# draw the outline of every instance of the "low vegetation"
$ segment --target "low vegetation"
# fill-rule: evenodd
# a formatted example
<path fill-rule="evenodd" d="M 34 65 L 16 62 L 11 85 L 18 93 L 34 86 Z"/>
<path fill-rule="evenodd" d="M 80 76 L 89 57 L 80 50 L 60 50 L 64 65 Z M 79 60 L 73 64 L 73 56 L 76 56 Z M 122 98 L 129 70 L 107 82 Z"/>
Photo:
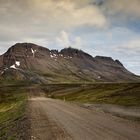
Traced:
<path fill-rule="evenodd" d="M 17 129 L 18 121 L 24 116 L 26 101 L 26 92 L 24 88 L 25 87 L 9 86 L 3 86 L 1 87 L 0 88 L 0 139 L 6 139 L 10 140 L 17 139 L 18 132 Z"/>
<path fill-rule="evenodd" d="M 48 97 L 60 99 L 68 101 L 73 101 L 85 103 L 97 103 L 114 104 L 128 106 L 140 106 L 140 83 L 97 83 L 93 84 L 89 84 L 69 85 L 70 84 L 64 85 L 49 85 L 44 88 Z"/>

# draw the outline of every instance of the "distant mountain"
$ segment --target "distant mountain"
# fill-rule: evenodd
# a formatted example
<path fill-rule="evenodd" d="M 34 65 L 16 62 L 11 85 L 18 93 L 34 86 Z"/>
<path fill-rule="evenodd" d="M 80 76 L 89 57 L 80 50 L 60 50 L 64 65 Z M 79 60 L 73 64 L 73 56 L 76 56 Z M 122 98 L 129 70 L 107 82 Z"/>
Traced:
<path fill-rule="evenodd" d="M 80 50 L 69 47 L 69 48 L 62 49 L 61 51 L 55 50 L 50 50 L 41 46 L 35 45 L 37 44 L 27 43 L 18 43 L 13 46 L 9 48 L 7 52 L 0 56 L 0 77 L 1 81 L 5 80 L 10 81 L 24 80 L 31 81 L 35 83 L 73 83 L 100 82 L 133 82 L 140 81 L 140 77 L 135 75 L 127 70 L 119 60 L 114 60 L 110 57 L 99 56 L 93 57 L 90 55 Z"/>

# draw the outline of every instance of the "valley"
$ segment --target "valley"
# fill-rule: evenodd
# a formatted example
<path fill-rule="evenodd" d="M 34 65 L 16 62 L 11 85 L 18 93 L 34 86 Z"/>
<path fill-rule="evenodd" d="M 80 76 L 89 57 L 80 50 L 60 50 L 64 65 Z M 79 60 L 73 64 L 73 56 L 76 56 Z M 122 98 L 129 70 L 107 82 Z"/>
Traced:
<path fill-rule="evenodd" d="M 102 56 L 96 56 L 94 57 L 81 50 L 75 49 L 70 47 L 59 50 L 50 50 L 47 48 L 31 43 L 17 43 L 8 49 L 4 54 L 0 56 L 0 140 L 77 140 L 101 140 L 105 139 L 110 140 L 139 140 L 140 122 L 140 76 L 134 74 L 126 69 L 121 62 L 110 57 Z"/>
<path fill-rule="evenodd" d="M 4 115 L 0 117 L 1 123 L 3 127 L 1 127 L 1 135 L 0 139 L 4 140 L 10 138 L 15 140 L 20 138 L 24 140 L 30 139 L 47 140 L 53 139 L 62 140 L 83 140 L 87 139 L 88 140 L 96 138 L 98 140 L 102 139 L 123 140 L 127 139 L 128 140 L 138 140 L 140 136 L 139 137 L 140 124 L 139 126 L 140 114 L 140 105 L 139 98 L 140 88 L 139 83 L 96 83 L 92 84 L 52 84 L 46 85 L 42 84 L 28 85 L 30 86 L 24 85 L 24 86 L 19 84 L 17 89 L 15 85 L 11 85 L 1 89 L 0 96 L 5 102 L 1 101 L 0 106 L 1 104 L 0 112 Z M 19 131 L 19 127 L 22 127 L 22 131 Z M 13 115 L 10 113 L 13 112 Z"/>

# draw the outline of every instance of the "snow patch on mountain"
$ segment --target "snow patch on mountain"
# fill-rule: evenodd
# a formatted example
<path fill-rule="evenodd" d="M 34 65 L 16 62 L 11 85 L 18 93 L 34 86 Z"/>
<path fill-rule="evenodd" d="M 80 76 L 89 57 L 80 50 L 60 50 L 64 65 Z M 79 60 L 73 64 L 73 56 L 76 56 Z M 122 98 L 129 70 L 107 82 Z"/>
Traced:
<path fill-rule="evenodd" d="M 9 67 L 14 69 L 19 69 L 17 68 L 18 67 L 20 66 L 20 61 L 15 61 L 15 64 L 13 64 L 12 66 Z M 16 66 L 17 66 L 17 67 Z"/>
<path fill-rule="evenodd" d="M 16 61 L 15 64 L 18 66 L 20 66 L 20 61 Z"/>
<path fill-rule="evenodd" d="M 58 55 L 50 52 L 50 57 L 54 59 L 56 62 L 58 58 Z"/>
<path fill-rule="evenodd" d="M 98 76 L 98 79 L 101 79 L 101 76 Z"/>
<path fill-rule="evenodd" d="M 35 56 L 35 54 L 36 50 L 33 50 L 31 47 L 31 51 L 33 55 L 34 58 Z"/>
<path fill-rule="evenodd" d="M 15 65 L 15 64 L 11 66 L 10 67 L 10 68 L 17 69 Z"/>
<path fill-rule="evenodd" d="M 54 58 L 54 56 L 52 55 L 49 56 L 52 58 Z"/>
<path fill-rule="evenodd" d="M 4 71 L 8 70 L 8 68 L 5 68 Z"/>
<path fill-rule="evenodd" d="M 63 54 L 59 54 L 59 56 L 63 57 Z"/>

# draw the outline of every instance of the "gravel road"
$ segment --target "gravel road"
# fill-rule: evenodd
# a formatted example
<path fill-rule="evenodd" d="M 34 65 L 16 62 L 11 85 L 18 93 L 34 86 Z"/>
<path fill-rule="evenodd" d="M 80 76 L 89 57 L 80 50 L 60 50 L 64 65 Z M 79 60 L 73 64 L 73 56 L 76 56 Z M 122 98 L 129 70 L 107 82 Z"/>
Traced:
<path fill-rule="evenodd" d="M 41 140 L 140 140 L 140 124 L 138 123 L 127 120 L 96 110 L 90 110 L 82 107 L 76 104 L 68 103 L 63 101 L 51 99 L 43 97 L 39 97 L 35 98 L 30 98 L 29 100 L 30 116 L 29 115 L 31 122 L 31 139 L 34 140 L 34 139 Z"/>

